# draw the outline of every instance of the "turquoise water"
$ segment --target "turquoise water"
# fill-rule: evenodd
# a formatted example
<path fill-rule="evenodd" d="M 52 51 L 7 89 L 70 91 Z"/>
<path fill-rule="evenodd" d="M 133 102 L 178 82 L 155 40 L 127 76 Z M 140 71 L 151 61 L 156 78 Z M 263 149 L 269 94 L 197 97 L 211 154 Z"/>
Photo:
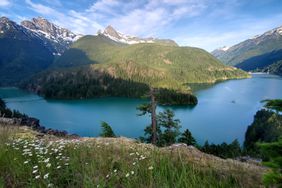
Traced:
<path fill-rule="evenodd" d="M 189 107 L 171 107 L 174 111 L 177 118 L 181 120 L 182 129 L 188 128 L 200 144 L 207 140 L 214 143 L 229 142 L 237 138 L 242 144 L 247 126 L 250 125 L 257 110 L 261 108 L 263 104 L 259 102 L 264 99 L 273 98 L 282 98 L 282 78 L 277 76 L 271 75 L 259 74 L 250 79 L 232 80 L 223 82 L 207 87 L 195 92 L 199 100 L 199 104 L 193 108 Z M 105 121 L 110 124 L 117 135 L 135 138 L 143 135 L 143 130 L 150 122 L 150 118 L 137 116 L 138 111 L 135 108 L 146 101 L 147 100 L 120 98 L 99 98 L 87 100 L 46 100 L 34 94 L 15 88 L 0 88 L 0 97 L 7 101 L 7 106 L 34 117 L 38 118 L 45 127 L 63 130 L 83 136 L 98 136 L 101 130 L 100 125 L 101 121 Z M 158 107 L 158 111 L 162 111 L 164 107 Z"/>

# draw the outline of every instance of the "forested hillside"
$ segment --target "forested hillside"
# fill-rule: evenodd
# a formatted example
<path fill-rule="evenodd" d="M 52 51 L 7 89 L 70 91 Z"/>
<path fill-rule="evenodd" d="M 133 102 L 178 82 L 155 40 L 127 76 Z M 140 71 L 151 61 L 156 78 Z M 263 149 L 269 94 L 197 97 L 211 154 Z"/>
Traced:
<path fill-rule="evenodd" d="M 221 80 L 240 78 L 247 78 L 248 74 L 235 68 L 224 65 L 207 52 L 201 49 L 188 47 L 181 47 L 157 44 L 143 44 L 125 45 L 114 41 L 102 35 L 96 36 L 85 36 L 73 44 L 72 48 L 66 51 L 52 66 L 53 69 L 36 76 L 23 87 L 35 90 L 46 97 L 65 98 L 86 98 L 96 96 L 123 96 L 140 97 L 145 95 L 147 91 L 144 87 L 164 88 L 179 93 L 190 95 L 191 91 L 189 87 L 189 83 L 212 83 Z M 132 88 L 133 83 L 138 90 L 134 92 L 128 88 Z M 65 92 L 71 87 L 71 91 Z"/>

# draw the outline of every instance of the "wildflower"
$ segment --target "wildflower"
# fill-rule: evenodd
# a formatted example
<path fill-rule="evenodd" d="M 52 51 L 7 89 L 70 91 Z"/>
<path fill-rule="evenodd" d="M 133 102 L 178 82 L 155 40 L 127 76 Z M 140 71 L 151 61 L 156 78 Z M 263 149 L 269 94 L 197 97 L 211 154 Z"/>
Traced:
<path fill-rule="evenodd" d="M 39 179 L 40 177 L 40 175 L 38 175 L 34 177 L 36 178 L 34 179 Z"/>
<path fill-rule="evenodd" d="M 131 174 L 134 175 L 134 171 L 131 171 Z"/>
<path fill-rule="evenodd" d="M 129 155 L 131 156 L 135 154 L 136 153 L 130 153 Z"/>
<path fill-rule="evenodd" d="M 130 175 L 128 172 L 125 177 L 129 177 Z"/>
<path fill-rule="evenodd" d="M 48 158 L 43 161 L 46 163 L 48 163 L 50 159 L 51 158 Z"/>
<path fill-rule="evenodd" d="M 48 178 L 49 174 L 48 172 L 47 174 L 45 174 L 43 178 L 46 179 Z"/>
<path fill-rule="evenodd" d="M 65 166 L 68 166 L 69 164 L 70 163 L 65 163 Z"/>
<path fill-rule="evenodd" d="M 57 169 L 60 169 L 61 167 L 62 166 L 57 166 Z"/>
<path fill-rule="evenodd" d="M 51 166 L 51 163 L 49 163 L 45 166 L 48 168 L 52 167 Z"/>
<path fill-rule="evenodd" d="M 117 169 L 115 169 L 114 172 L 115 174 L 117 171 Z"/>
<path fill-rule="evenodd" d="M 53 184 L 50 183 L 46 186 L 49 188 L 49 187 L 53 187 Z"/>
<path fill-rule="evenodd" d="M 108 178 L 109 178 L 110 175 L 109 174 L 105 177 Z"/>
<path fill-rule="evenodd" d="M 26 164 L 30 161 L 24 161 L 24 164 Z"/>
<path fill-rule="evenodd" d="M 34 174 L 38 172 L 37 168 L 36 171 L 35 169 L 32 173 Z"/>
<path fill-rule="evenodd" d="M 39 167 L 37 165 L 33 167 L 33 169 L 37 169 Z"/>
<path fill-rule="evenodd" d="M 153 170 L 153 166 L 151 166 L 147 169 L 152 170 Z"/>
<path fill-rule="evenodd" d="M 32 150 L 29 149 L 24 149 L 23 152 L 28 152 Z"/>

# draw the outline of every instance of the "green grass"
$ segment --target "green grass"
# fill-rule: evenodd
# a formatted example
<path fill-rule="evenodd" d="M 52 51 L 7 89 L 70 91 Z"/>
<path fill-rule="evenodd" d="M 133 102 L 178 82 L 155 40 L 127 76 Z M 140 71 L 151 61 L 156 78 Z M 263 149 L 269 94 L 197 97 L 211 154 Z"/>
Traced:
<path fill-rule="evenodd" d="M 112 139 L 67 140 L 62 140 L 52 137 L 41 139 L 30 136 L 23 138 L 19 134 L 15 134 L 15 130 L 11 131 L 1 127 L 0 154 L 0 185 L 3 184 L 7 187 L 94 187 L 160 187 L 174 187 L 178 188 L 189 187 L 251 187 L 250 183 L 255 187 L 259 183 L 254 181 L 249 181 L 249 175 L 243 173 L 245 171 L 224 173 L 211 167 L 206 167 L 188 161 L 183 153 L 165 152 L 149 145 L 134 143 L 130 144 Z M 46 166 L 49 163 L 50 167 Z"/>

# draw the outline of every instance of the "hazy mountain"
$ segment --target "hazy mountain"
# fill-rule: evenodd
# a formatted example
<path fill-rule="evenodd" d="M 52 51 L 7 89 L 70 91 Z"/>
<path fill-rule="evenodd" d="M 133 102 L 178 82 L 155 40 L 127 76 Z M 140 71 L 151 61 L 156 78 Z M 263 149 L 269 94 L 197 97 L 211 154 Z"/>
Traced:
<path fill-rule="evenodd" d="M 253 38 L 247 40 L 228 48 L 228 49 L 224 51 L 222 50 L 215 50 L 211 53 L 224 63 L 228 65 L 230 65 L 237 66 L 239 63 L 241 68 L 243 68 L 242 63 L 243 65 L 246 61 L 249 65 L 250 64 L 251 58 L 257 57 L 265 55 L 270 54 L 270 55 L 276 51 L 282 49 L 282 26 L 277 28 L 276 28 L 266 32 L 261 35 L 256 36 Z M 255 64 L 251 67 L 256 67 L 256 62 L 252 62 Z M 261 61 L 260 64 L 261 66 Z"/>

